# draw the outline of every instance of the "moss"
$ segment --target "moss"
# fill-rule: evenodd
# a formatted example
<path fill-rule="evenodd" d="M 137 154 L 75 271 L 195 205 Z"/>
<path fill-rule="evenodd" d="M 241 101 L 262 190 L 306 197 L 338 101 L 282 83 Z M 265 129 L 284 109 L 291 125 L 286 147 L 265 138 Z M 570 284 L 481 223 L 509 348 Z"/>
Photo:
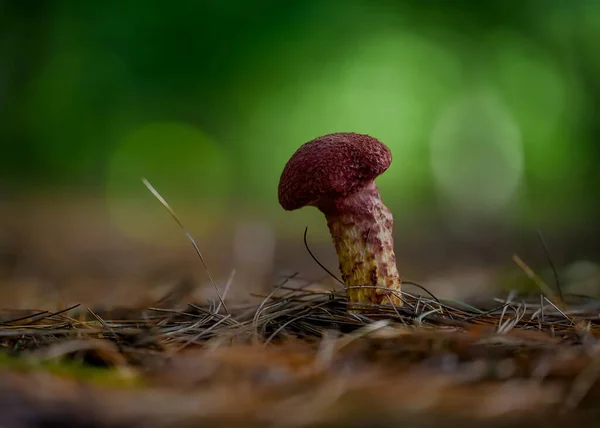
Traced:
<path fill-rule="evenodd" d="M 26 373 L 44 372 L 64 378 L 108 386 L 124 388 L 136 388 L 145 386 L 143 379 L 133 373 L 129 372 L 125 373 L 117 367 L 96 367 L 84 363 L 62 359 L 58 359 L 47 361 L 43 361 L 33 358 L 21 356 L 12 356 L 5 353 L 0 353 L 0 369 L 4 369 Z"/>

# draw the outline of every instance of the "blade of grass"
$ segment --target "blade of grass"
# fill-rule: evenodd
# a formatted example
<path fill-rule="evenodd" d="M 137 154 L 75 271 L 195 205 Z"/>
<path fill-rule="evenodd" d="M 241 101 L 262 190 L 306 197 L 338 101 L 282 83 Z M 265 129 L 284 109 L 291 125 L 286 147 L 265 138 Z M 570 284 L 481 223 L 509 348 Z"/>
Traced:
<path fill-rule="evenodd" d="M 181 228 L 188 239 L 189 239 L 202 263 L 211 283 L 214 287 L 220 302 L 227 314 L 230 314 L 219 291 L 218 287 L 211 274 L 207 264 L 199 248 L 194 239 L 185 227 L 168 203 L 149 182 L 146 178 L 142 178 L 142 181 L 149 190 L 159 201 Z"/>

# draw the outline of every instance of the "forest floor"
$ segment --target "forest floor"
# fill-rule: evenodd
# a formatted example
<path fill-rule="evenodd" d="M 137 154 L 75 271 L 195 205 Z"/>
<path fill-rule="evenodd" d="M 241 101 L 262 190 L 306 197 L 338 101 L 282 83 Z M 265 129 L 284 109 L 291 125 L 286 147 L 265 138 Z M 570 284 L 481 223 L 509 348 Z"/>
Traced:
<path fill-rule="evenodd" d="M 0 341 L 3 350 L 0 367 L 0 389 L 1 427 L 73 426 L 117 427 L 254 426 L 410 426 L 457 425 L 522 426 L 536 424 L 555 426 L 566 421 L 593 421 L 597 416 L 600 393 L 599 301 L 580 298 L 556 303 L 546 297 L 491 301 L 478 307 L 449 303 L 427 295 L 405 294 L 406 303 L 401 307 L 370 307 L 360 314 L 347 312 L 345 296 L 313 285 L 298 289 L 281 283 L 257 305 L 229 305 L 226 299 L 206 304 L 181 303 L 166 299 L 149 308 L 94 309 L 77 306 L 58 311 L 3 311 Z"/>
<path fill-rule="evenodd" d="M 91 215 L 69 217 L 60 215 L 79 234 L 60 235 L 65 228 L 43 222 L 52 217 L 46 209 L 42 216 L 26 219 L 26 227 L 9 229 L 14 239 L 0 239 L 0 288 L 2 304 L 0 311 L 0 427 L 189 427 L 196 426 L 253 427 L 368 427 L 427 426 L 557 427 L 569 422 L 594 425 L 600 416 L 600 299 L 544 286 L 525 292 L 474 293 L 478 298 L 456 299 L 406 281 L 403 306 L 364 307 L 360 314 L 349 312 L 343 289 L 326 281 L 316 282 L 297 274 L 282 277 L 268 290 L 256 290 L 252 299 L 240 299 L 231 280 L 204 283 L 205 291 L 198 293 L 188 275 L 159 275 L 155 282 L 170 285 L 156 288 L 147 277 L 130 274 L 147 270 L 117 247 L 94 253 L 82 251 L 79 243 L 100 248 L 85 232 L 105 236 L 100 228 L 76 229 L 76 218 L 92 225 Z M 167 265 L 180 257 L 175 251 L 166 262 L 149 261 L 153 265 Z M 56 255 L 71 245 L 75 249 L 64 258 Z M 193 253 L 194 268 L 206 276 Z M 33 251 L 45 238 L 46 249 Z M 168 272 L 182 272 L 175 262 Z M 88 301 L 81 289 L 96 296 Z M 18 251 L 6 242 L 19 243 Z M 118 266 L 129 268 L 127 275 Z"/>

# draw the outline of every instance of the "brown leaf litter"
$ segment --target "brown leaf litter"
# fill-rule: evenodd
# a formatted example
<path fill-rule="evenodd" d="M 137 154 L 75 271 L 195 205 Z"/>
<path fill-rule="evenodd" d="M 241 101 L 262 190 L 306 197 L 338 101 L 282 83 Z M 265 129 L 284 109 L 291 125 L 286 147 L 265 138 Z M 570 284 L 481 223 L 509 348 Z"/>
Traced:
<path fill-rule="evenodd" d="M 0 378 L 1 427 L 73 426 L 90 427 L 284 426 L 288 427 L 431 426 L 529 426 L 537 424 L 552 428 L 567 421 L 586 423 L 597 418 L 596 402 L 600 397 L 600 358 L 598 302 L 572 298 L 562 310 L 546 298 L 498 300 L 479 308 L 406 293 L 404 307 L 381 306 L 365 307 L 364 314 L 348 313 L 344 295 L 320 290 L 286 288 L 281 284 L 258 305 L 189 304 L 184 310 L 161 307 L 129 310 L 126 317 L 118 318 L 109 310 L 76 307 L 64 312 L 24 311 L 1 313 L 0 342 L 6 353 L 26 362 L 26 366 L 2 368 Z M 44 362 L 101 368 L 118 380 L 112 383 L 82 379 L 76 372 L 44 370 Z"/>

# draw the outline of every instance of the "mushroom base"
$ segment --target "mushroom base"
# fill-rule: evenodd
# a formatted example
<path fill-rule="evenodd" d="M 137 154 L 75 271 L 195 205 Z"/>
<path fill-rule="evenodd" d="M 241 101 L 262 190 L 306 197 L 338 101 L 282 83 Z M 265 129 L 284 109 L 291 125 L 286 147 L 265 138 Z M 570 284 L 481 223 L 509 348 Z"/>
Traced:
<path fill-rule="evenodd" d="M 328 224 L 339 259 L 339 265 L 343 280 L 346 286 L 348 302 L 363 304 L 390 304 L 401 306 L 401 280 L 397 269 L 392 232 L 393 226 L 393 217 L 390 211 L 382 202 L 376 185 L 373 183 L 361 191 L 345 198 L 320 203 L 318 207 L 326 216 Z"/>

